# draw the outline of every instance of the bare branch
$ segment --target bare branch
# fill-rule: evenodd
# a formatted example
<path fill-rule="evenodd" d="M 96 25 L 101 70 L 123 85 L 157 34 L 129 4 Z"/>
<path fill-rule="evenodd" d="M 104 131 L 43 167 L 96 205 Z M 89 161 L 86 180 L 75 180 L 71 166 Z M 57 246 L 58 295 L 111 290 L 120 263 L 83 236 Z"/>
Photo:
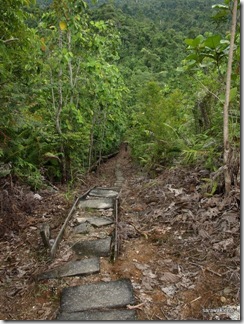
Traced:
<path fill-rule="evenodd" d="M 9 43 L 14 41 L 18 41 L 20 39 L 18 38 L 12 38 L 5 40 L 1 40 L 4 44 Z"/>

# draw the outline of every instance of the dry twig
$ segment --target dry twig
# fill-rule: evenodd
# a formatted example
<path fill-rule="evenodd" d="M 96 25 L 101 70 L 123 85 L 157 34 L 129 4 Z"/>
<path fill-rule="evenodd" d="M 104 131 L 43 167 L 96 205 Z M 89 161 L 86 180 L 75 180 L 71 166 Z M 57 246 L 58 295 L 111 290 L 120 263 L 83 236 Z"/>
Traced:
<path fill-rule="evenodd" d="M 193 303 L 202 298 L 201 296 L 200 296 L 196 298 L 190 302 L 190 304 Z"/>
<path fill-rule="evenodd" d="M 214 271 L 207 267 L 206 270 L 220 277 L 222 277 L 222 275 Z"/>
<path fill-rule="evenodd" d="M 141 305 L 142 307 L 144 305 L 144 301 L 143 303 L 141 303 L 137 305 L 127 305 L 126 307 L 129 309 L 141 309 Z"/>

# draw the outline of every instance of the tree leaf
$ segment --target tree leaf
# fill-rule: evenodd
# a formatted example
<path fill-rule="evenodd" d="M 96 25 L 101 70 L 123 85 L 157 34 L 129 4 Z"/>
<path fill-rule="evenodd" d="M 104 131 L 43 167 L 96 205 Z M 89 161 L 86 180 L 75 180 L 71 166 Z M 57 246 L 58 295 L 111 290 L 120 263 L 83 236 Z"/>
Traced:
<path fill-rule="evenodd" d="M 230 101 L 232 101 L 236 98 L 237 92 L 237 87 L 233 88 L 230 90 Z"/>
<path fill-rule="evenodd" d="M 66 22 L 62 21 L 60 21 L 59 24 L 61 30 L 63 31 L 67 29 L 67 25 Z"/>
<path fill-rule="evenodd" d="M 58 156 L 50 152 L 46 152 L 44 155 L 45 158 L 54 159 L 59 161 L 60 162 L 61 162 Z"/>
<path fill-rule="evenodd" d="M 213 5 L 212 6 L 213 10 L 214 9 L 218 8 L 216 9 L 221 9 L 228 10 L 229 9 L 227 5 L 217 4 Z"/>
<path fill-rule="evenodd" d="M 212 49 L 216 49 L 220 44 L 221 40 L 221 36 L 219 35 L 214 35 L 209 37 L 205 40 L 204 45 Z"/>

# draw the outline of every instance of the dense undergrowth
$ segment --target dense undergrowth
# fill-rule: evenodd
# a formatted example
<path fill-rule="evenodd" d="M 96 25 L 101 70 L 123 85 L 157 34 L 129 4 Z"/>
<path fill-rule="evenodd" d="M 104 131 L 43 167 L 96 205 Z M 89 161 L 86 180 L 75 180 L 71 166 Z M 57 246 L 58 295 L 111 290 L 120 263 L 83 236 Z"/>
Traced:
<path fill-rule="evenodd" d="M 49 182 L 54 183 L 67 182 L 71 184 L 82 179 L 85 173 L 101 162 L 105 156 L 117 151 L 122 141 L 128 141 L 135 161 L 150 172 L 177 164 L 192 165 L 201 164 L 212 172 L 218 172 L 223 166 L 223 109 L 225 98 L 225 82 L 230 41 L 230 24 L 233 1 L 227 0 L 212 7 L 210 2 L 192 1 L 176 2 L 173 7 L 170 1 L 140 1 L 84 1 L 80 0 L 66 1 L 32 1 L 22 0 L 14 1 L 10 0 L 1 7 L 2 17 L 0 51 L 1 63 L 1 98 L 0 144 L 1 178 L 10 173 L 30 185 L 34 190 Z M 229 141 L 231 149 L 228 165 L 232 173 L 232 185 L 239 172 L 240 122 L 240 67 L 240 25 L 238 9 L 229 109 Z"/>

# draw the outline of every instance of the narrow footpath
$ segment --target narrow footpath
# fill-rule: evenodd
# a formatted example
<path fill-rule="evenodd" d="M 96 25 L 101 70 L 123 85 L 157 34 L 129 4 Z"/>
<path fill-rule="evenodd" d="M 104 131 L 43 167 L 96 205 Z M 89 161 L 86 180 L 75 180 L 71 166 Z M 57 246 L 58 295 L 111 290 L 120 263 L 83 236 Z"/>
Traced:
<path fill-rule="evenodd" d="M 116 180 L 113 187 L 95 187 L 77 199 L 52 246 L 50 251 L 52 258 L 54 258 L 62 235 L 65 231 L 69 233 L 66 242 L 74 254 L 72 260 L 63 265 L 38 275 L 38 280 L 42 280 L 93 275 L 93 277 L 100 272 L 100 257 L 109 258 L 110 262 L 116 261 L 118 254 L 118 240 L 119 202 L 119 197 L 124 178 L 118 162 L 115 171 Z M 129 278 L 120 278 L 119 280 L 106 282 L 100 281 L 93 283 L 67 287 L 62 290 L 60 306 L 56 320 L 92 320 L 96 321 L 105 320 L 136 320 L 135 310 L 125 308 L 135 303 L 132 284 Z M 44 243 L 49 239 L 44 238 Z"/>
<path fill-rule="evenodd" d="M 7 320 L 217 320 L 240 319 L 240 193 L 238 185 L 233 189 L 229 197 L 220 194 L 210 195 L 211 189 L 203 179 L 210 176 L 207 170 L 194 168 L 172 167 L 149 174 L 133 165 L 129 150 L 122 145 L 120 152 L 99 166 L 97 170 L 82 178 L 74 193 L 72 189 L 72 199 L 68 197 L 69 191 L 65 188 L 41 190 L 34 194 L 18 186 L 12 187 L 5 182 L 1 184 L 12 199 L 13 210 L 11 214 L 10 201 L 5 199 L 8 204 L 1 206 L 8 211 L 9 219 L 5 226 L 5 235 L 0 243 L 2 253 L 0 257 L 1 270 L 0 318 Z M 20 192 L 24 192 L 21 201 L 22 205 L 18 205 Z"/>

